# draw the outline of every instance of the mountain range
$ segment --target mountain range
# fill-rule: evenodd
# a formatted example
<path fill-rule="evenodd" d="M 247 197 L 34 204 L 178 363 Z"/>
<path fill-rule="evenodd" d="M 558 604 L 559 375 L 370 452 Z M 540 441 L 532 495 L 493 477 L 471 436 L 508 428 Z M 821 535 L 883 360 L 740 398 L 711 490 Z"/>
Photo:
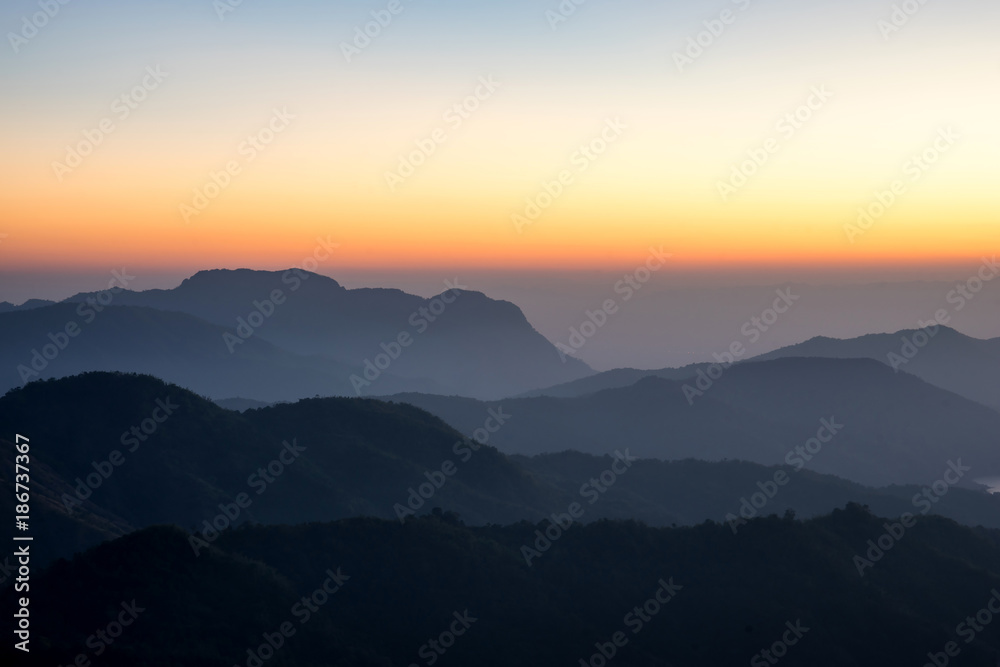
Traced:
<path fill-rule="evenodd" d="M 561 358 L 557 349 L 533 329 L 516 306 L 456 286 L 428 299 L 389 289 L 346 289 L 330 278 L 296 269 L 281 272 L 216 270 L 199 272 L 174 289 L 137 292 L 123 289 L 78 294 L 60 303 L 0 312 L 0 391 L 40 378 L 66 376 L 88 370 L 114 370 L 151 373 L 216 398 L 242 397 L 264 401 L 291 400 L 316 395 L 377 395 L 415 390 L 495 398 L 588 375 L 593 372 L 579 360 Z"/>
<path fill-rule="evenodd" d="M 821 515 L 852 501 L 865 504 L 886 517 L 917 511 L 921 485 L 872 488 L 791 465 L 767 466 L 742 461 L 646 460 L 625 440 L 608 457 L 569 451 L 531 457 L 504 455 L 492 442 L 529 415 L 483 405 L 476 425 L 463 435 L 432 415 L 413 406 L 370 399 L 321 398 L 239 412 L 226 410 L 186 390 L 148 376 L 99 372 L 29 384 L 0 398 L 0 432 L 24 433 L 33 443 L 32 461 L 38 548 L 52 559 L 154 524 L 173 524 L 201 533 L 217 519 L 228 526 L 245 523 L 292 524 L 365 516 L 404 520 L 440 509 L 477 525 L 538 521 L 579 501 L 587 507 L 585 522 L 601 519 L 640 520 L 654 526 L 688 525 L 710 520 L 793 512 L 804 518 Z M 928 510 L 968 524 L 1000 528 L 1000 496 L 957 486 L 935 500 Z M 3 506 L 13 511 L 13 444 L 5 443 L 0 479 L 4 482 Z M 743 506 L 763 489 L 769 494 L 764 508 Z M 772 482 L 780 472 L 789 479 L 779 488 Z M 244 507 L 237 505 L 241 493 L 252 501 Z M 222 520 L 226 508 L 237 516 Z"/>
<path fill-rule="evenodd" d="M 871 359 L 786 358 L 732 365 L 714 380 L 708 377 L 677 380 L 649 375 L 630 385 L 568 398 L 540 396 L 485 402 L 467 398 L 413 394 L 395 395 L 393 399 L 422 407 L 465 433 L 484 410 L 501 406 L 513 416 L 508 426 L 491 442 L 504 452 L 533 455 L 572 449 L 601 455 L 627 445 L 639 456 L 669 460 L 696 458 L 706 460 L 739 459 L 770 465 L 802 460 L 804 467 L 870 485 L 937 481 L 950 461 L 961 460 L 975 471 L 969 475 L 983 477 L 1000 473 L 1000 454 L 994 437 L 1000 427 L 1000 413 Z M 823 435 L 823 422 L 841 425 L 828 443 L 808 441 Z M 802 447 L 811 447 L 816 452 L 801 454 Z"/>
<path fill-rule="evenodd" d="M 891 334 L 873 334 L 847 339 L 817 337 L 744 360 L 736 360 L 737 364 L 793 357 L 852 359 L 874 359 L 897 371 L 906 372 L 966 398 L 994 408 L 1000 408 L 1000 384 L 994 380 L 1000 373 L 1000 338 L 980 339 L 965 335 L 947 326 L 937 325 L 919 329 L 902 330 Z M 613 369 L 557 385 L 526 391 L 521 396 L 577 397 L 605 389 L 625 387 L 645 377 L 652 376 L 676 380 L 692 378 L 712 367 L 714 362 L 702 362 L 681 367 L 646 370 L 630 368 Z M 730 359 L 721 354 L 720 362 L 726 366 Z"/>
<path fill-rule="evenodd" d="M 562 354 L 534 329 L 517 307 L 452 283 L 431 299 L 392 290 L 349 290 L 315 273 L 202 271 L 172 290 L 85 292 L 59 303 L 0 304 L 0 410 L 0 509 L 15 515 L 16 433 L 31 439 L 32 605 L 47 614 L 33 626 L 33 652 L 17 664 L 198 665 L 297 666 L 423 664 L 630 665 L 774 664 L 776 638 L 789 637 L 787 665 L 903 665 L 935 660 L 962 629 L 957 620 L 978 613 L 1000 586 L 1000 494 L 990 494 L 975 480 L 1000 475 L 995 340 L 975 340 L 946 327 L 845 340 L 819 338 L 750 359 L 657 370 L 617 369 L 600 374 Z M 1000 653 L 1000 630 L 991 626 L 975 632 L 954 664 L 992 664 Z M 0 600 L 15 608 L 11 558 L 0 559 Z M 126 613 L 136 622 L 112 642 L 101 638 Z M 14 659 L 8 642 L 0 650 L 5 665 Z"/>
<path fill-rule="evenodd" d="M 1000 410 L 1000 383 L 997 379 L 1000 368 L 1000 338 L 984 340 L 971 337 L 945 326 L 934 326 L 923 329 L 901 331 L 891 334 L 872 334 L 845 340 L 823 337 L 816 337 L 796 345 L 789 346 L 755 358 L 761 360 L 791 357 L 854 358 L 871 358 L 886 364 L 896 370 L 907 372 L 966 398 Z"/>

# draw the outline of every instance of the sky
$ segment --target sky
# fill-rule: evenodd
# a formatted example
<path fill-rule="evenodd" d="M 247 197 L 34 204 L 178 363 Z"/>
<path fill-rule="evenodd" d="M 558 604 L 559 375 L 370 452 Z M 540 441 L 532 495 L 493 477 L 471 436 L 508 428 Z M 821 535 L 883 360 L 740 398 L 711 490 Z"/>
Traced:
<path fill-rule="evenodd" d="M 324 241 L 337 249 L 317 270 L 330 276 L 446 274 L 458 270 L 522 273 L 610 271 L 637 266 L 655 245 L 672 254 L 672 271 L 706 276 L 736 269 L 808 277 L 953 270 L 956 277 L 998 247 L 1000 116 L 1000 4 L 978 0 L 881 1 L 753 0 L 698 2 L 507 0 L 339 0 L 103 0 L 80 2 L 7 0 L 0 9 L 0 89 L 4 90 L 0 134 L 0 300 L 72 293 L 123 265 L 152 284 L 167 286 L 195 271 L 215 267 L 277 269 L 299 265 Z"/>

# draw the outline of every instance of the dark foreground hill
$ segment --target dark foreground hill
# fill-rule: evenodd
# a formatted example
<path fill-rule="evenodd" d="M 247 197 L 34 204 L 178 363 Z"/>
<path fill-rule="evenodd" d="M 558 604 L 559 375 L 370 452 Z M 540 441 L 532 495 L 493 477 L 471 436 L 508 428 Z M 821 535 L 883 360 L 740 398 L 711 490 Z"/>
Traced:
<path fill-rule="evenodd" d="M 41 530 L 69 520 L 78 527 L 70 531 L 59 529 L 56 543 L 41 541 L 61 552 L 155 523 L 171 523 L 194 528 L 215 520 L 242 496 L 247 498 L 233 522 L 297 523 L 362 515 L 396 517 L 395 506 L 428 512 L 433 504 L 458 509 L 471 521 L 481 523 L 542 517 L 550 506 L 564 504 L 561 492 L 543 485 L 491 447 L 466 439 L 431 414 L 413 407 L 365 399 L 312 399 L 239 414 L 222 408 L 190 392 L 151 377 L 110 373 L 90 373 L 69 378 L 31 383 L 0 398 L 0 427 L 3 433 L 21 433 L 31 440 L 37 508 L 58 518 L 36 523 Z M 7 468 L 3 468 L 5 506 L 14 499 Z M 426 498 L 409 496 L 423 484 L 432 484 Z M 455 468 L 441 471 L 450 460 Z M 4 442 L 6 455 L 14 446 Z"/>
<path fill-rule="evenodd" d="M 400 522 L 362 519 L 294 527 L 250 527 L 224 533 L 211 548 L 195 556 L 187 533 L 175 528 L 150 528 L 57 564 L 31 581 L 31 655 L 18 654 L 18 665 L 68 665 L 79 659 L 110 666 L 280 665 L 284 667 L 429 665 L 534 666 L 608 664 L 673 667 L 778 663 L 814 667 L 907 667 L 926 663 L 992 667 L 1000 654 L 1000 624 L 995 619 L 1000 583 L 1000 551 L 997 532 L 975 531 L 938 518 L 923 518 L 907 529 L 853 506 L 804 523 L 778 518 L 755 520 L 734 536 L 726 526 L 708 523 L 692 528 L 656 529 L 629 522 L 603 522 L 554 530 L 551 523 L 466 528 L 447 516 Z M 4 609 L 14 609 L 13 592 L 2 594 Z M 10 665 L 14 652 L 8 639 L 1 650 Z M 880 540 L 891 547 L 884 554 L 868 543 Z"/>

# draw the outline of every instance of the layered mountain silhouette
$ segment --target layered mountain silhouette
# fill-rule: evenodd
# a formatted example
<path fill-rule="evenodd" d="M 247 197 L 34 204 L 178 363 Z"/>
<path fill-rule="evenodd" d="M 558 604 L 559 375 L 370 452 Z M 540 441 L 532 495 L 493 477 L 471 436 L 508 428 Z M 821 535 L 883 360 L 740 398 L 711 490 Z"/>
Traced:
<path fill-rule="evenodd" d="M 903 330 L 890 334 L 872 334 L 850 339 L 817 337 L 739 362 L 743 363 L 793 357 L 853 359 L 858 358 L 874 359 L 898 371 L 909 373 L 961 396 L 994 408 L 1000 408 L 1000 384 L 996 380 L 1000 372 L 1000 339 L 976 339 L 945 326 Z M 577 397 L 603 390 L 624 387 L 650 376 L 679 380 L 695 377 L 699 371 L 708 371 L 713 362 L 703 362 L 680 367 L 649 370 L 626 368 L 609 370 L 557 385 L 526 391 L 521 396 Z"/>
<path fill-rule="evenodd" d="M 707 370 L 711 364 L 707 363 L 696 363 L 681 367 L 647 370 L 631 368 L 614 369 L 597 373 L 575 380 L 548 387 L 530 390 L 516 396 L 520 398 L 527 398 L 544 396 L 562 398 L 582 397 L 603 390 L 627 387 L 647 377 L 653 377 L 671 380 L 685 380 L 696 377 L 699 370 Z"/>
<path fill-rule="evenodd" d="M 0 302 L 0 313 L 10 312 L 22 310 L 29 310 L 49 305 L 53 305 L 55 302 L 50 300 L 38 299 L 30 299 L 19 305 L 16 305 L 6 301 Z"/>
<path fill-rule="evenodd" d="M 62 303 L 30 302 L 0 312 L 0 446 L 0 511 L 15 514 L 13 432 L 31 440 L 32 603 L 49 615 L 36 622 L 30 664 L 72 664 L 91 644 L 88 638 L 126 605 L 143 609 L 134 627 L 100 654 L 101 664 L 378 665 L 428 663 L 428 640 L 464 617 L 470 632 L 442 659 L 459 664 L 591 664 L 631 609 L 670 587 L 678 596 L 611 657 L 619 664 L 687 665 L 745 663 L 791 628 L 807 627 L 791 665 L 916 664 L 954 638 L 956 622 L 983 607 L 1000 584 L 1000 495 L 989 495 L 973 480 L 1000 475 L 999 420 L 989 379 L 997 341 L 977 341 L 942 327 L 911 353 L 901 346 L 919 331 L 845 341 L 818 339 L 730 366 L 704 364 L 654 371 L 620 369 L 598 374 L 559 352 L 532 328 L 516 306 L 451 284 L 430 300 L 395 290 L 349 290 L 322 275 L 291 272 L 202 271 L 173 290 L 80 294 Z M 341 587 L 266 659 L 260 649 L 306 596 L 335 578 Z M 991 625 L 962 650 L 970 665 L 995 659 L 1000 633 Z M 11 561 L 0 558 L 0 599 L 12 606 Z"/>
<path fill-rule="evenodd" d="M 277 401 L 316 395 L 347 395 L 352 393 L 351 374 L 364 371 L 319 355 L 307 356 L 290 353 L 258 337 L 250 337 L 231 354 L 222 340 L 229 330 L 188 314 L 141 307 L 107 306 L 99 314 L 89 306 L 65 303 L 0 315 L 0 387 L 3 391 L 39 379 L 63 377 L 88 371 L 109 370 L 152 374 L 205 395 L 224 397 L 250 392 L 262 400 Z M 442 386 L 426 381 L 404 380 L 389 374 L 379 378 L 379 386 L 443 390 Z M 71 337 L 66 332 L 67 325 L 76 325 L 76 335 Z"/>
<path fill-rule="evenodd" d="M 36 443 L 33 460 L 48 473 L 44 486 L 49 509 L 82 524 L 82 537 L 112 534 L 162 522 L 195 528 L 220 513 L 220 503 L 232 503 L 242 493 L 261 500 L 241 510 L 239 519 L 273 523 L 297 523 L 362 515 L 397 517 L 394 505 L 408 506 L 409 490 L 429 481 L 425 473 L 440 470 L 447 459 L 463 468 L 432 494 L 436 506 L 460 507 L 471 522 L 510 521 L 543 516 L 561 493 L 538 483 L 528 474 L 489 446 L 475 451 L 455 431 L 421 409 L 366 399 L 313 399 L 240 414 L 222 408 L 186 390 L 151 377 L 108 373 L 90 373 L 69 378 L 31 383 L 0 398 L 0 421 L 8 432 L 22 433 Z M 413 504 L 426 513 L 425 500 L 418 497 Z"/>
<path fill-rule="evenodd" d="M 440 508 L 474 524 L 537 521 L 578 501 L 587 508 L 584 520 L 631 519 L 661 526 L 724 520 L 728 515 L 751 516 L 796 512 L 802 518 L 822 515 L 853 500 L 889 517 L 917 511 L 913 498 L 924 490 L 914 485 L 875 489 L 786 465 L 776 468 L 738 461 L 721 462 L 641 460 L 632 444 L 621 442 L 621 457 L 566 452 L 536 457 L 506 457 L 490 445 L 526 414 L 483 408 L 472 434 L 491 419 L 494 430 L 485 445 L 461 435 L 439 419 L 413 406 L 367 399 L 312 399 L 239 413 L 222 408 L 190 392 L 151 377 L 112 373 L 90 373 L 74 377 L 33 383 L 0 397 L 0 430 L 25 434 L 33 441 L 33 489 L 38 551 L 53 559 L 154 524 L 173 524 L 202 532 L 217 519 L 228 526 L 250 522 L 295 524 L 360 516 L 406 519 Z M 1000 496 L 954 487 L 928 510 L 966 523 L 1000 528 Z M 780 472 L 791 478 L 762 508 L 744 510 L 744 500 L 756 494 Z M 4 506 L 13 511 L 13 445 L 4 442 Z M 225 507 L 231 514 L 242 493 L 252 501 L 225 520 Z M 608 470 L 617 470 L 613 484 L 606 486 Z"/>
<path fill-rule="evenodd" d="M 1000 528 L 1000 495 L 962 488 L 952 488 L 935 503 L 925 497 L 926 487 L 919 485 L 892 485 L 875 489 L 840 478 L 790 466 L 768 466 L 736 460 L 716 462 L 694 460 L 668 461 L 642 459 L 633 463 L 628 473 L 615 481 L 589 510 L 600 518 L 636 519 L 653 526 L 694 525 L 708 520 L 723 521 L 739 530 L 741 518 L 791 513 L 803 519 L 823 515 L 850 502 L 862 503 L 881 516 L 899 516 L 906 512 L 916 514 L 937 513 L 967 525 Z M 606 471 L 614 459 L 569 451 L 530 457 L 515 455 L 512 460 L 533 473 L 542 481 L 569 494 L 579 494 L 579 490 Z M 771 494 L 763 508 L 756 507 L 767 494 Z M 776 476 L 781 484 L 772 483 Z"/>
<path fill-rule="evenodd" d="M 514 417 L 491 443 L 507 453 L 533 454 L 572 449 L 601 455 L 627 445 L 639 456 L 672 460 L 690 458 L 709 460 L 736 458 L 769 465 L 788 461 L 789 453 L 816 437 L 823 420 L 844 426 L 820 449 L 803 463 L 807 468 L 872 485 L 935 481 L 954 459 L 972 468 L 968 479 L 1000 473 L 1000 454 L 995 435 L 1000 427 L 1000 413 L 873 360 L 790 358 L 733 365 L 718 378 L 675 380 L 649 376 L 627 387 L 605 390 L 575 398 L 532 397 L 504 400 L 501 406 Z M 393 397 L 430 411 L 461 431 L 471 428 L 481 411 L 501 404 L 463 398 L 406 394 Z"/>
<path fill-rule="evenodd" d="M 224 352 L 243 349 L 252 338 L 266 341 L 286 351 L 305 356 L 321 356 L 352 370 L 338 382 L 356 376 L 346 392 L 338 388 L 324 394 L 367 395 L 394 393 L 384 380 L 391 377 L 450 393 L 488 398 L 496 398 L 589 375 L 593 372 L 580 360 L 561 358 L 557 349 L 531 326 L 517 306 L 465 289 L 457 280 L 442 282 L 442 294 L 427 299 L 393 289 L 346 289 L 330 278 L 298 269 L 284 271 L 222 270 L 201 271 L 171 290 L 118 291 L 111 302 L 118 306 L 138 306 L 188 314 L 218 327 L 225 327 L 228 337 L 213 333 L 208 342 Z M 254 386 L 243 391 L 216 396 L 222 398 L 239 395 L 260 400 L 271 400 Z M 67 300 L 76 304 L 99 297 L 99 293 L 81 293 Z M 297 398 L 312 394 L 300 393 L 284 398 Z"/>
<path fill-rule="evenodd" d="M 940 326 L 919 330 L 905 330 L 890 334 L 873 334 L 845 340 L 825 337 L 816 337 L 799 344 L 782 348 L 755 358 L 761 360 L 791 357 L 854 358 L 871 358 L 916 376 L 959 395 L 995 408 L 1000 408 L 1000 338 L 984 340 L 967 336 L 949 327 Z"/>

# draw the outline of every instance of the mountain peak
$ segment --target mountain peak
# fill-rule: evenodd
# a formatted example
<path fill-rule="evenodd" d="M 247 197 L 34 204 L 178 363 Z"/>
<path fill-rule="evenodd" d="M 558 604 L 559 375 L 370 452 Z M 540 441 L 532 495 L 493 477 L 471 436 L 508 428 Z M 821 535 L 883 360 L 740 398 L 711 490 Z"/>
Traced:
<path fill-rule="evenodd" d="M 265 280 L 280 283 L 284 280 L 290 280 L 291 275 L 297 277 L 301 280 L 313 280 L 326 286 L 344 289 L 337 281 L 326 276 L 295 267 L 277 271 L 258 270 L 245 268 L 233 269 L 208 269 L 199 271 L 182 281 L 180 288 L 212 286 L 237 282 L 242 283 L 254 283 Z"/>

